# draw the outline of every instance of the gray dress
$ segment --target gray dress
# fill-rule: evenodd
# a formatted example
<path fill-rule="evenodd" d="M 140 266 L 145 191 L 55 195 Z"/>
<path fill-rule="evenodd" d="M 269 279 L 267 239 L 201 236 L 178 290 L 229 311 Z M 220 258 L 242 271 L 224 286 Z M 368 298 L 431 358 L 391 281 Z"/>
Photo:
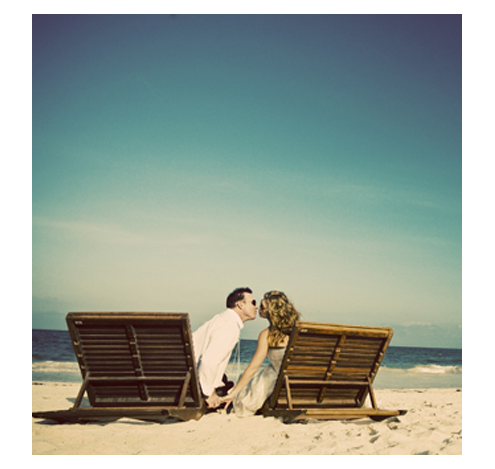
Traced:
<path fill-rule="evenodd" d="M 243 417 L 253 415 L 257 410 L 261 408 L 266 399 L 270 396 L 273 391 L 286 349 L 285 347 L 269 348 L 267 355 L 270 364 L 258 372 L 249 383 L 246 387 L 241 390 L 233 400 L 233 406 L 236 416 Z"/>

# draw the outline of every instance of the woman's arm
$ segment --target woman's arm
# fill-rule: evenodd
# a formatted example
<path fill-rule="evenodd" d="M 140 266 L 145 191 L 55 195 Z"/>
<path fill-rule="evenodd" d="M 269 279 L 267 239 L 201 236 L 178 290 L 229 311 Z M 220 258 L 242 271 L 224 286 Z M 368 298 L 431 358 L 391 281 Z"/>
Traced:
<path fill-rule="evenodd" d="M 227 408 L 236 395 L 249 383 L 267 355 L 268 349 L 268 328 L 260 332 L 256 351 L 250 363 L 233 389 L 229 393 L 228 395 L 222 398 L 222 402 L 227 402 Z"/>

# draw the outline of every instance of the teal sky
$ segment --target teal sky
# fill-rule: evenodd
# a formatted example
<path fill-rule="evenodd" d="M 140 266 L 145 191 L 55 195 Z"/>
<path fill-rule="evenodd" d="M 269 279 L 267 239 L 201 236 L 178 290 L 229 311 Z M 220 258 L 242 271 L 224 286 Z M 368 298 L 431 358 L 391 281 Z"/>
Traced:
<path fill-rule="evenodd" d="M 224 308 L 225 296 L 237 286 L 251 286 L 257 299 L 270 289 L 284 290 L 308 321 L 393 326 L 396 332 L 392 345 L 461 347 L 462 297 L 462 27 L 460 15 L 223 15 L 127 15 L 33 15 L 33 144 L 32 177 L 33 240 L 33 328 L 65 328 L 63 320 L 68 311 L 166 311 L 189 312 L 193 329 Z M 246 325 L 242 337 L 254 338 L 267 323 L 260 319 Z"/>

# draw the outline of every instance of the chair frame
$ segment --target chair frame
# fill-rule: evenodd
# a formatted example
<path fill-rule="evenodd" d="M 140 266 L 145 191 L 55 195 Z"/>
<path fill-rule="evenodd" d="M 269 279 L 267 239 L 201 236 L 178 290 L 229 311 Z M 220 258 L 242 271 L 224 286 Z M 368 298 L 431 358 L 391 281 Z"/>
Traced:
<path fill-rule="evenodd" d="M 110 421 L 125 417 L 150 421 L 162 422 L 170 418 L 182 420 L 199 419 L 206 412 L 206 404 L 201 394 L 195 363 L 191 329 L 187 313 L 118 313 L 94 312 L 92 313 L 69 313 L 66 318 L 69 331 L 83 380 L 73 407 L 66 411 L 33 412 L 33 417 L 54 420 L 60 422 L 82 423 L 92 421 Z M 174 363 L 175 369 L 173 373 L 168 371 L 162 362 L 173 347 L 176 352 L 176 346 L 157 343 L 163 335 L 142 346 L 143 341 L 138 330 L 144 327 L 150 330 L 168 331 L 168 327 L 174 330 L 174 344 L 180 344 L 184 352 L 180 356 L 180 366 Z M 83 328 L 90 328 L 113 331 L 118 328 L 120 332 L 119 345 L 106 344 L 84 336 Z M 144 356 L 151 351 L 158 359 L 159 365 Z M 90 407 L 81 406 L 85 393 L 89 397 Z M 181 392 L 163 391 L 172 385 Z M 107 349 L 113 354 L 107 360 L 103 355 Z M 132 390 L 131 395 L 118 391 L 123 388 Z M 123 365 L 115 364 L 125 360 L 126 371 L 122 371 Z M 93 373 L 94 363 L 98 363 L 100 369 Z M 160 367 L 159 371 L 147 371 L 147 368 Z M 150 394 L 150 389 L 162 389 Z"/>
<path fill-rule="evenodd" d="M 379 409 L 372 384 L 394 333 L 391 328 L 338 325 L 322 323 L 298 321 L 293 328 L 286 351 L 272 395 L 266 401 L 261 411 L 262 415 L 281 417 L 287 422 L 311 419 L 334 420 L 368 418 L 378 421 L 391 417 L 405 414 L 406 410 L 385 410 Z M 347 393 L 353 397 L 347 400 L 325 396 L 333 391 L 338 397 L 339 392 Z M 314 390 L 312 399 L 296 397 L 301 391 Z M 369 395 L 371 403 L 371 408 L 364 407 L 365 401 Z M 348 338 L 354 341 L 354 345 L 345 345 Z M 353 355 L 358 364 L 352 364 Z M 322 359 L 322 347 L 326 358 Z M 318 367 L 314 366 L 319 359 Z M 365 359 L 368 366 L 364 367 Z"/>

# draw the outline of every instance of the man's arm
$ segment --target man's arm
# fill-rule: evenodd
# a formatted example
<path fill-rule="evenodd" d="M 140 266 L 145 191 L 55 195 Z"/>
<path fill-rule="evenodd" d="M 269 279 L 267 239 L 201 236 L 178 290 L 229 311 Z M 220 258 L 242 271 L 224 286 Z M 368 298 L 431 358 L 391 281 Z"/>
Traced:
<path fill-rule="evenodd" d="M 207 403 L 211 402 L 212 405 L 217 404 L 216 406 L 220 405 L 219 397 L 215 392 L 215 387 L 222 384 L 220 381 L 233 348 L 238 340 L 239 332 L 231 327 L 225 326 L 223 327 L 218 327 L 211 335 L 209 343 L 202 355 L 200 364 L 198 368 L 199 379 L 203 393 L 208 396 Z"/>

